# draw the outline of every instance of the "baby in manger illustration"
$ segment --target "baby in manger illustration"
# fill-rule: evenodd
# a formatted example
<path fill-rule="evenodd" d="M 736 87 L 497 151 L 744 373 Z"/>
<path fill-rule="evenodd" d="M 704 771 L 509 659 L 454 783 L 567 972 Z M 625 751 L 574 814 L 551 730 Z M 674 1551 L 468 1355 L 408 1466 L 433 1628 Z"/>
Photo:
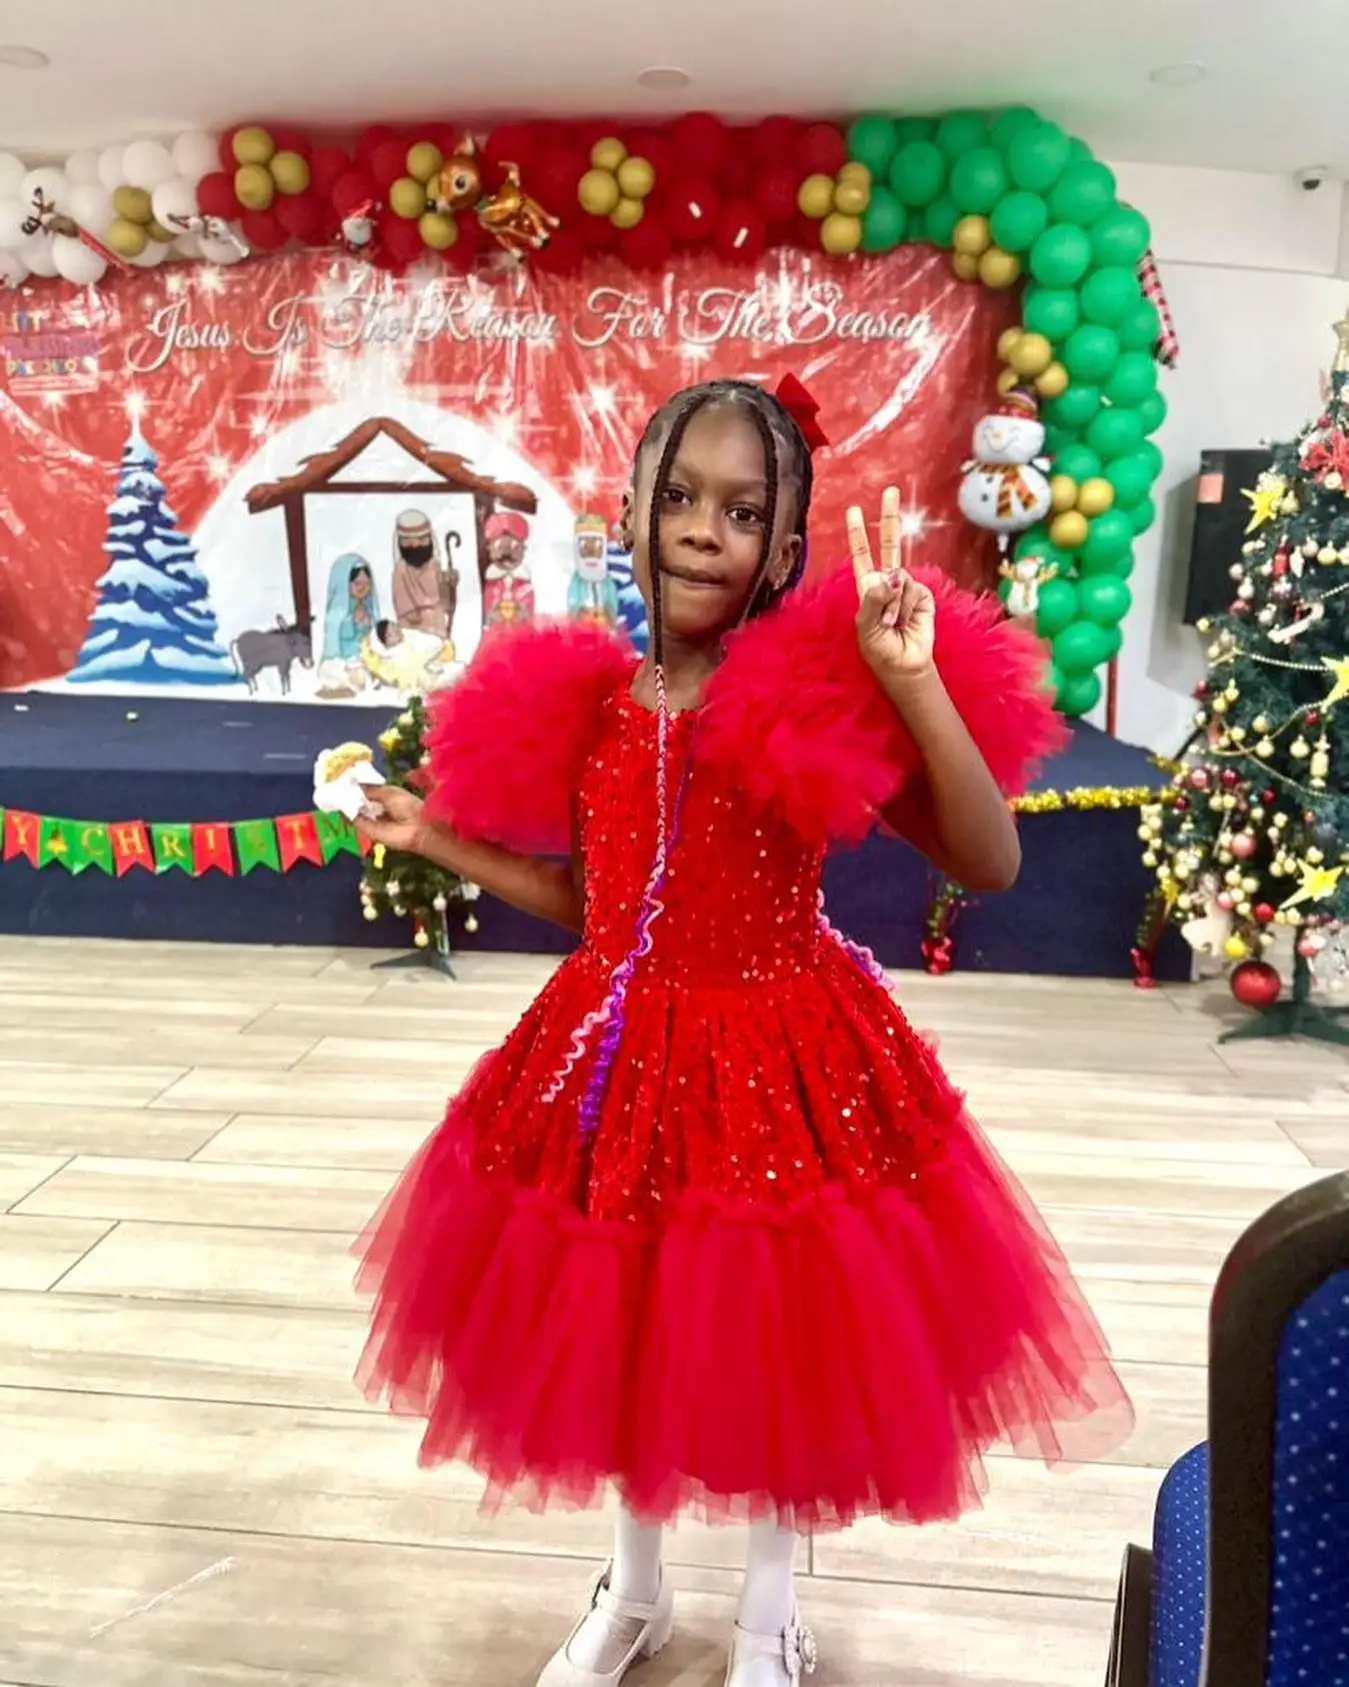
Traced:
<path fill-rule="evenodd" d="M 395 527 L 393 591 L 395 618 L 385 616 L 371 563 L 354 551 L 338 556 L 329 573 L 317 694 L 324 699 L 351 698 L 372 687 L 385 687 L 403 693 L 432 689 L 454 675 L 454 651 L 448 635 L 455 589 L 446 590 L 436 563 L 434 541 L 429 521 L 418 512 L 405 512 Z"/>

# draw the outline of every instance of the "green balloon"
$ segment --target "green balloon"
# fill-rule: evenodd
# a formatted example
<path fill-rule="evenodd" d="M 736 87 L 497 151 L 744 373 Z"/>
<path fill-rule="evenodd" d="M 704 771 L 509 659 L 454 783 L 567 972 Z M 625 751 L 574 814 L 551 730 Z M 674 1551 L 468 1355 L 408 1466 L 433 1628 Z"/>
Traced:
<path fill-rule="evenodd" d="M 1109 328 L 1091 324 L 1082 324 L 1069 336 L 1063 347 L 1062 359 L 1072 379 L 1093 383 L 1102 382 L 1112 374 L 1119 357 L 1119 344 L 1116 334 Z"/>
<path fill-rule="evenodd" d="M 902 241 L 906 232 L 907 216 L 905 208 L 891 190 L 883 184 L 874 184 L 869 204 L 863 216 L 862 250 L 871 253 L 889 252 Z"/>
<path fill-rule="evenodd" d="M 1049 195 L 1051 214 L 1058 220 L 1087 228 L 1097 221 L 1114 205 L 1116 185 L 1114 175 L 1107 166 L 1095 161 L 1070 162 L 1059 177 Z"/>
<path fill-rule="evenodd" d="M 1061 395 L 1045 403 L 1042 414 L 1046 420 L 1061 428 L 1078 433 L 1087 428 L 1100 410 L 1101 396 L 1099 389 L 1087 383 L 1073 382 Z"/>
<path fill-rule="evenodd" d="M 1060 223 L 1051 225 L 1037 239 L 1030 251 L 1030 270 L 1036 280 L 1052 288 L 1073 287 L 1087 271 L 1091 256 L 1089 239 L 1083 229 Z"/>
<path fill-rule="evenodd" d="M 965 214 L 988 214 L 1003 196 L 1007 185 L 1005 167 L 1000 153 L 992 147 L 982 146 L 963 153 L 953 164 L 950 177 L 950 187 L 953 199 Z"/>
<path fill-rule="evenodd" d="M 1123 643 L 1123 633 L 1120 625 L 1105 629 L 1107 635 L 1106 656 L 1107 663 L 1120 653 Z"/>
<path fill-rule="evenodd" d="M 1048 225 L 1048 212 L 1045 202 L 1040 196 L 1019 190 L 1005 195 L 992 210 L 991 231 L 995 243 L 1005 251 L 1020 253 L 1029 250 Z"/>
<path fill-rule="evenodd" d="M 1132 207 L 1116 204 L 1092 225 L 1090 233 L 1094 263 L 1101 267 L 1123 266 L 1133 271 L 1149 247 L 1151 235 L 1147 219 Z"/>
<path fill-rule="evenodd" d="M 900 118 L 895 124 L 897 147 L 901 148 L 911 142 L 932 140 L 936 132 L 936 123 L 934 119 L 918 117 Z"/>
<path fill-rule="evenodd" d="M 1039 524 L 1018 536 L 1012 552 L 1017 559 L 1031 554 L 1041 557 L 1045 562 L 1057 564 L 1061 574 L 1066 574 L 1073 564 L 1072 554 L 1053 544 L 1044 526 Z"/>
<path fill-rule="evenodd" d="M 1090 674 L 1106 659 L 1107 640 L 1103 629 L 1092 622 L 1079 619 L 1063 630 L 1053 639 L 1053 659 L 1067 679 L 1078 674 Z"/>
<path fill-rule="evenodd" d="M 898 198 L 907 206 L 927 206 L 937 199 L 943 188 L 946 177 L 946 158 L 931 141 L 917 140 L 901 145 L 893 157 L 889 173 L 889 183 Z"/>
<path fill-rule="evenodd" d="M 1138 451 L 1110 462 L 1104 475 L 1115 488 L 1117 505 L 1126 510 L 1138 504 L 1147 497 L 1155 477 L 1153 473 L 1151 462 Z"/>
<path fill-rule="evenodd" d="M 1079 572 L 1083 579 L 1095 576 L 1109 575 L 1122 580 L 1127 579 L 1133 571 L 1134 561 L 1132 549 L 1126 549 L 1103 560 L 1095 558 L 1083 560 L 1079 552 Z M 1112 514 L 1124 512 L 1111 511 Z"/>
<path fill-rule="evenodd" d="M 1145 497 L 1127 512 L 1133 531 L 1136 537 L 1148 530 L 1156 520 L 1156 508 L 1151 498 Z"/>
<path fill-rule="evenodd" d="M 1101 409 L 1086 429 L 1086 443 L 1106 462 L 1127 455 L 1141 446 L 1144 437 L 1142 423 L 1136 410 L 1114 406 L 1109 406 Z"/>
<path fill-rule="evenodd" d="M 948 195 L 942 194 L 925 208 L 922 218 L 924 237 L 939 247 L 950 248 L 953 243 L 955 228 L 960 219 L 961 214 L 955 202 Z"/>
<path fill-rule="evenodd" d="M 1095 270 L 1086 277 L 1081 288 L 1081 312 L 1087 321 L 1114 328 L 1126 320 L 1141 302 L 1141 292 L 1135 271 L 1122 267 L 1111 267 Z"/>
<path fill-rule="evenodd" d="M 1113 403 L 1123 406 L 1141 407 L 1148 398 L 1159 398 L 1156 389 L 1156 364 L 1150 353 L 1141 351 L 1123 351 L 1105 387 L 1106 397 Z M 1144 425 L 1144 433 L 1156 430 Z M 1163 402 L 1161 416 L 1165 417 L 1165 407 Z"/>
<path fill-rule="evenodd" d="M 1100 477 L 1102 473 L 1101 459 L 1086 445 L 1079 441 L 1067 446 L 1056 454 L 1053 467 L 1055 472 L 1067 475 L 1078 482 Z"/>
<path fill-rule="evenodd" d="M 1161 474 L 1165 461 L 1164 456 L 1159 447 L 1151 439 L 1146 439 L 1141 445 L 1137 454 L 1149 466 L 1150 481 L 1155 481 Z"/>
<path fill-rule="evenodd" d="M 885 178 L 898 146 L 895 124 L 891 118 L 880 114 L 859 116 L 851 126 L 848 133 L 848 151 L 850 159 L 865 164 L 875 178 Z"/>
<path fill-rule="evenodd" d="M 1082 579 L 1079 589 L 1079 600 L 1082 616 L 1107 629 L 1116 627 L 1126 616 L 1132 604 L 1132 594 L 1127 584 L 1117 576 L 1108 574 L 1095 574 Z"/>
<path fill-rule="evenodd" d="M 1100 701 L 1102 693 L 1102 681 L 1096 672 L 1085 673 L 1063 674 L 1056 690 L 1056 703 L 1059 710 L 1069 719 L 1077 719 L 1091 712 Z"/>
<path fill-rule="evenodd" d="M 1036 112 L 1028 107 L 1013 107 L 999 113 L 992 124 L 992 141 L 1005 152 L 1017 134 L 1039 125 L 1041 120 Z"/>
<path fill-rule="evenodd" d="M 1104 568 L 1130 549 L 1134 535 L 1128 517 L 1121 511 L 1112 508 L 1089 522 L 1087 539 L 1078 552 L 1079 562 L 1084 572 L 1094 572 L 1098 567 Z"/>
<path fill-rule="evenodd" d="M 1023 309 L 1024 324 L 1028 331 L 1042 334 L 1052 342 L 1057 344 L 1066 338 L 1079 323 L 1080 313 L 1077 292 L 1070 288 L 1049 288 L 1033 282 L 1026 290 Z"/>
<path fill-rule="evenodd" d="M 1069 165 L 1093 162 L 1094 156 L 1091 147 L 1083 139 L 1076 137 L 1069 140 Z"/>
<path fill-rule="evenodd" d="M 1121 347 L 1126 350 L 1143 350 L 1150 351 L 1155 347 L 1161 332 L 1161 319 L 1156 306 L 1145 299 L 1118 327 Z"/>
<path fill-rule="evenodd" d="M 936 134 L 936 144 L 948 159 L 954 160 L 985 143 L 987 135 L 987 123 L 984 114 L 978 111 L 957 111 L 948 114 L 939 121 Z"/>
<path fill-rule="evenodd" d="M 1078 619 L 1078 590 L 1071 581 L 1055 576 L 1040 587 L 1035 623 L 1038 636 L 1051 640 Z"/>
<path fill-rule="evenodd" d="M 1013 182 L 1020 188 L 1041 194 L 1046 193 L 1056 181 L 1068 162 L 1071 148 L 1069 139 L 1058 126 L 1046 121 L 1022 128 L 1010 141 L 1007 148 L 1009 173 Z"/>
<path fill-rule="evenodd" d="M 1155 387 L 1139 401 L 1138 408 L 1144 427 L 1145 434 L 1152 434 L 1159 430 L 1164 423 L 1168 413 L 1167 400 Z M 1125 358 L 1136 354 L 1126 353 L 1121 359 L 1122 364 Z"/>

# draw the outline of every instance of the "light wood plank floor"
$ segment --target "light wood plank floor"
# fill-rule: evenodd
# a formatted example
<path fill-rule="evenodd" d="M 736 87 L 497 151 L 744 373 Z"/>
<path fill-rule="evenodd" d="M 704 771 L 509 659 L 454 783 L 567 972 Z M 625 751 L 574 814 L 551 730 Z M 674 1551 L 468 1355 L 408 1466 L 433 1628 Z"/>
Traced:
<path fill-rule="evenodd" d="M 546 961 L 467 957 L 457 986 L 425 974 L 374 972 L 367 954 L 0 940 L 0 1687 L 459 1687 L 526 1687 L 572 1619 L 607 1536 L 603 1517 L 479 1514 L 473 1477 L 415 1468 L 416 1428 L 367 1408 L 349 1381 L 364 1322 L 350 1285 L 349 1243 L 478 1054 L 502 1035 L 548 972 Z M 1136 1436 L 1109 1462 L 1066 1473 L 995 1457 L 987 1507 L 958 1526 L 906 1532 L 873 1525 L 813 1544 L 802 1595 L 823 1649 L 822 1687 L 1094 1687 L 1101 1678 L 1116 1567 L 1125 1539 L 1145 1536 L 1160 1469 L 1203 1434 L 1205 1309 L 1217 1267 L 1243 1225 L 1284 1193 L 1349 1160 L 1349 1088 L 1341 1056 L 1300 1045 L 1214 1045 L 1226 1010 L 1221 990 L 1134 991 L 1124 985 L 957 976 L 903 978 L 901 991 L 1064 1243 L 1108 1331 L 1140 1411 Z M 681 1527 L 672 1541 L 682 1629 L 668 1654 L 633 1680 L 656 1687 L 717 1685 L 744 1541 L 737 1532 Z"/>

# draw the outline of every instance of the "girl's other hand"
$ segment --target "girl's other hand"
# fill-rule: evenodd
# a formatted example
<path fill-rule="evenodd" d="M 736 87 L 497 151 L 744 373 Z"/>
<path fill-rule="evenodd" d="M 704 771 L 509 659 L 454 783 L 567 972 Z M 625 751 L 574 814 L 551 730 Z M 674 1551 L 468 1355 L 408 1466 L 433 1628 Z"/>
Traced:
<path fill-rule="evenodd" d="M 355 823 L 358 833 L 373 843 L 398 852 L 421 854 L 427 823 L 424 817 L 424 802 L 411 791 L 398 786 L 374 786 L 365 791 L 368 802 L 380 811 L 376 814 L 362 814 Z"/>
<path fill-rule="evenodd" d="M 857 631 L 862 655 L 881 681 L 910 683 L 934 672 L 935 604 L 931 591 L 907 573 L 901 562 L 900 502 L 898 489 L 890 487 L 883 494 L 880 524 L 881 555 L 879 569 L 872 555 L 865 517 L 860 507 L 852 506 L 847 513 L 848 540 L 859 596 Z"/>

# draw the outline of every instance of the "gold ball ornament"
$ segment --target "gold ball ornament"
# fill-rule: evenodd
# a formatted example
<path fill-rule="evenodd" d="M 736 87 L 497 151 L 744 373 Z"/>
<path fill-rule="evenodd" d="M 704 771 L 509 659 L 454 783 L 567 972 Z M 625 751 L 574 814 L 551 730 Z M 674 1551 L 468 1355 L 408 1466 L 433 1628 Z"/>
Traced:
<path fill-rule="evenodd" d="M 798 191 L 798 207 L 805 216 L 817 220 L 824 220 L 833 209 L 836 184 L 832 177 L 822 174 L 808 176 L 802 183 Z"/>
<path fill-rule="evenodd" d="M 429 936 L 425 930 L 419 928 L 414 935 L 414 944 L 418 949 L 423 949 L 429 947 Z"/>
<path fill-rule="evenodd" d="M 1003 331 L 997 342 L 997 355 L 1001 362 L 1011 364 L 1013 351 L 1024 335 L 1025 330 L 1018 326 L 1014 325 Z"/>
<path fill-rule="evenodd" d="M 595 168 L 586 172 L 581 178 L 577 188 L 578 201 L 584 210 L 595 216 L 608 217 L 615 211 L 622 197 L 617 179 L 611 171 Z"/>
<path fill-rule="evenodd" d="M 952 270 L 958 279 L 965 282 L 976 282 L 979 277 L 979 259 L 971 254 L 960 252 L 954 252 L 952 259 Z"/>
<path fill-rule="evenodd" d="M 645 210 L 643 202 L 638 198 L 621 197 L 610 216 L 611 223 L 618 229 L 633 229 L 642 221 Z"/>
<path fill-rule="evenodd" d="M 245 208 L 257 211 L 268 209 L 274 201 L 276 185 L 271 173 L 263 164 L 251 163 L 240 166 L 235 175 L 235 192 L 240 202 Z"/>
<path fill-rule="evenodd" d="M 616 137 L 607 137 L 597 141 L 591 151 L 590 162 L 594 168 L 615 173 L 628 156 L 626 145 Z"/>
<path fill-rule="evenodd" d="M 615 173 L 623 198 L 639 200 L 645 199 L 654 188 L 656 179 L 654 167 L 645 157 L 635 156 L 623 159 Z"/>
<path fill-rule="evenodd" d="M 439 174 L 444 165 L 444 154 L 438 146 L 429 141 L 422 141 L 411 146 L 408 151 L 406 161 L 407 174 L 421 184 L 426 185 Z"/>
<path fill-rule="evenodd" d="M 1072 477 L 1064 474 L 1056 474 L 1050 479 L 1051 509 L 1055 515 L 1070 512 L 1078 506 L 1079 485 Z"/>
<path fill-rule="evenodd" d="M 133 258 L 140 256 L 145 250 L 149 239 L 146 227 L 142 224 L 123 217 L 117 217 L 110 225 L 105 236 L 106 243 L 113 252 L 122 257 Z"/>
<path fill-rule="evenodd" d="M 1061 362 L 1054 361 L 1033 381 L 1037 391 L 1042 397 L 1051 398 L 1057 397 L 1067 390 L 1070 380 L 1069 372 Z"/>
<path fill-rule="evenodd" d="M 857 177 L 840 178 L 835 190 L 834 201 L 836 210 L 850 216 L 859 216 L 868 209 L 871 199 L 871 182 Z"/>
<path fill-rule="evenodd" d="M 113 195 L 113 206 L 116 217 L 136 224 L 147 225 L 153 218 L 151 195 L 144 189 L 124 185 L 117 188 Z"/>
<path fill-rule="evenodd" d="M 1115 489 L 1110 481 L 1102 477 L 1093 477 L 1083 481 L 1078 491 L 1077 508 L 1085 515 L 1092 519 L 1107 512 L 1113 507 L 1115 500 Z"/>
<path fill-rule="evenodd" d="M 835 211 L 825 218 L 821 226 L 821 245 L 823 250 L 831 256 L 846 256 L 856 252 L 860 247 L 863 234 L 863 226 L 860 217 Z"/>
<path fill-rule="evenodd" d="M 1026 333 L 1021 336 L 1007 360 L 1018 373 L 1028 378 L 1033 378 L 1043 373 L 1054 360 L 1052 346 L 1047 338 L 1037 333 Z"/>
<path fill-rule="evenodd" d="M 1237 934 L 1233 934 L 1224 942 L 1224 954 L 1229 960 L 1240 961 L 1248 958 L 1250 951 L 1249 945 L 1244 938 Z"/>
<path fill-rule="evenodd" d="M 996 386 L 1000 396 L 1006 397 L 1021 384 L 1021 378 L 1013 368 L 1004 368 L 998 375 Z"/>
<path fill-rule="evenodd" d="M 457 224 L 451 215 L 435 211 L 427 211 L 420 218 L 418 223 L 419 231 L 425 245 L 432 250 L 443 251 L 449 249 L 456 243 L 458 236 Z"/>
<path fill-rule="evenodd" d="M 993 246 L 980 257 L 978 265 L 979 280 L 990 289 L 1003 290 L 1011 288 L 1020 279 L 1022 268 L 1020 257 Z"/>
<path fill-rule="evenodd" d="M 247 126 L 237 131 L 233 137 L 232 149 L 236 164 L 241 166 L 250 165 L 266 166 L 276 153 L 276 145 L 269 132 L 260 126 Z"/>
<path fill-rule="evenodd" d="M 278 151 L 271 160 L 269 168 L 277 188 L 284 196 L 295 196 L 306 192 L 311 181 L 309 162 L 299 153 L 292 151 Z"/>
<path fill-rule="evenodd" d="M 1084 544 L 1088 536 L 1089 526 L 1086 517 L 1074 509 L 1056 515 L 1050 524 L 1049 535 L 1052 543 L 1064 550 L 1077 550 Z"/>
<path fill-rule="evenodd" d="M 977 258 L 989 250 L 992 244 L 992 239 L 988 218 L 978 215 L 967 215 L 957 222 L 953 236 L 953 247 L 956 252 L 969 255 Z"/>
<path fill-rule="evenodd" d="M 411 221 L 421 217 L 427 208 L 427 192 L 422 182 L 410 175 L 394 181 L 389 191 L 389 206 L 397 216 Z"/>

